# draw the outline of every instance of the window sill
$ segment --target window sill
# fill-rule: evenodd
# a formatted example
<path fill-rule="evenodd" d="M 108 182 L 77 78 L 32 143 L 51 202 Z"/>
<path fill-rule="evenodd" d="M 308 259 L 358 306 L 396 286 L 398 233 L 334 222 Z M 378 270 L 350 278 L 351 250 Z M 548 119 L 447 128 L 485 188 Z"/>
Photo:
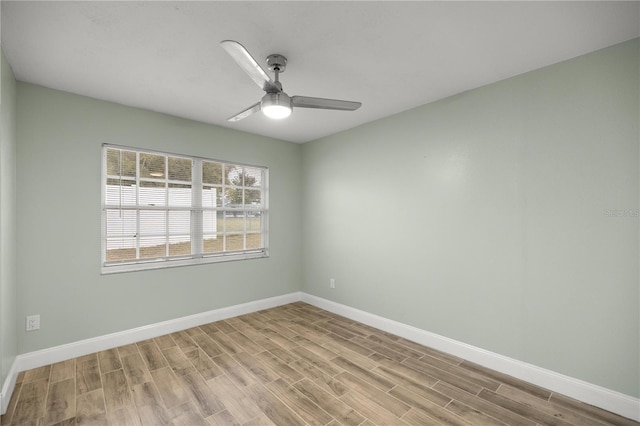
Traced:
<path fill-rule="evenodd" d="M 102 275 L 159 269 L 197 265 L 235 261 L 253 259 L 268 258 L 269 256 L 267 249 L 253 252 L 231 253 L 205 256 L 196 258 L 180 259 L 162 259 L 145 262 L 135 263 L 120 263 L 116 264 L 102 265 L 101 270 Z"/>

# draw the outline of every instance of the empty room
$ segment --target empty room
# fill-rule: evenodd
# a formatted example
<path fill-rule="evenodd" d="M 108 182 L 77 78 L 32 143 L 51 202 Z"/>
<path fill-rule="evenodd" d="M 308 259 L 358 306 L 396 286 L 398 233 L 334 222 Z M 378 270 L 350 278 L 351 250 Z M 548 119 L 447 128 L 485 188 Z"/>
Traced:
<path fill-rule="evenodd" d="M 2 425 L 363 425 L 464 425 L 571 426 L 640 425 L 640 1 L 485 2 L 481 1 L 0 1 L 0 404 Z"/>

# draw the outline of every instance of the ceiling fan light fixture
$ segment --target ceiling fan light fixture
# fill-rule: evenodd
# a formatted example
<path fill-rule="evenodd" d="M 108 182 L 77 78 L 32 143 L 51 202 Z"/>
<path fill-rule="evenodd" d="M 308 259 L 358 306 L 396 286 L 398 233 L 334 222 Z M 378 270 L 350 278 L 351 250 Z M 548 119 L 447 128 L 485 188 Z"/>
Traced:
<path fill-rule="evenodd" d="M 291 99 L 283 91 L 278 93 L 268 93 L 261 99 L 261 109 L 266 116 L 273 119 L 283 119 L 291 115 L 292 109 Z"/>

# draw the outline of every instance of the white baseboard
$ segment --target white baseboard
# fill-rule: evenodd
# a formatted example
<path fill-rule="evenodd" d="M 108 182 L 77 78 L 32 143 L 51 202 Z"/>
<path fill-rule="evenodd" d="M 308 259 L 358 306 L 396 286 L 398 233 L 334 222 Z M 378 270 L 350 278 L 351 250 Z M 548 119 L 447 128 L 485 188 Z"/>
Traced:
<path fill-rule="evenodd" d="M 2 387 L 0 395 L 0 414 L 5 414 L 7 410 L 10 400 L 12 394 L 15 387 L 16 382 L 18 373 L 18 365 L 17 360 L 14 360 L 8 372 L 7 377 Z"/>
<path fill-rule="evenodd" d="M 295 292 L 288 294 L 245 303 L 110 334 L 20 355 L 16 358 L 4 383 L 0 397 L 0 408 L 5 412 L 19 372 L 88 354 L 152 338 L 204 324 L 286 304 L 301 301 L 432 348 L 448 353 L 495 370 L 615 413 L 628 418 L 640 421 L 640 400 L 630 396 L 482 349 L 408 325 L 312 295 L 301 292 Z"/>
<path fill-rule="evenodd" d="M 317 307 L 396 335 L 420 344 L 467 360 L 553 391 L 634 420 L 640 421 L 640 399 L 636 398 L 593 384 L 567 376 L 533 365 L 479 348 L 408 325 L 309 294 L 302 292 L 302 301 Z"/>
<path fill-rule="evenodd" d="M 296 292 L 288 294 L 259 300 L 217 309 L 201 313 L 114 333 L 24 354 L 17 357 L 18 371 L 22 371 L 42 366 L 96 352 L 133 343 L 216 321 L 275 307 L 301 300 L 301 292 Z"/>

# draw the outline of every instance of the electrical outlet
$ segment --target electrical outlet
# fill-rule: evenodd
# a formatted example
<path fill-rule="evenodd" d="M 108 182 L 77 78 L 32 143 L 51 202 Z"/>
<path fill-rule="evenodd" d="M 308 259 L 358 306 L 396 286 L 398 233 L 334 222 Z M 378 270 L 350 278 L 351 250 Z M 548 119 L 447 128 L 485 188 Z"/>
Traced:
<path fill-rule="evenodd" d="M 335 287 L 335 280 L 334 278 L 330 278 L 330 288 L 334 289 Z"/>
<path fill-rule="evenodd" d="M 32 315 L 26 317 L 26 331 L 31 331 L 40 329 L 40 315 Z"/>

